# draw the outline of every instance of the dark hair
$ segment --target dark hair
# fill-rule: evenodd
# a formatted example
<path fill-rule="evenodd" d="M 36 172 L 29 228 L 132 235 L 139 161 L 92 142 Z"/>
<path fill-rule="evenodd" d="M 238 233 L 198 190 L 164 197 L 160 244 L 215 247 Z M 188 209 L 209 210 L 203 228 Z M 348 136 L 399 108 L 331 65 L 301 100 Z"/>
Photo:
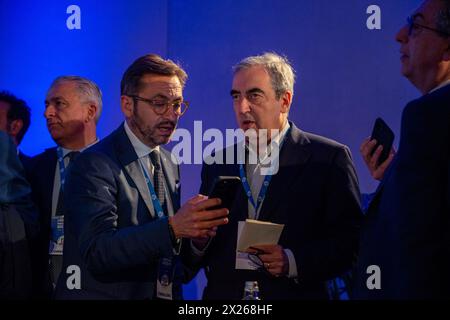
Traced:
<path fill-rule="evenodd" d="M 18 133 L 16 137 L 19 144 L 22 140 L 30 125 L 30 109 L 24 100 L 18 98 L 10 92 L 6 91 L 0 91 L 0 100 L 10 105 L 7 114 L 7 121 L 8 125 L 15 120 L 22 120 L 23 124 L 22 128 Z"/>
<path fill-rule="evenodd" d="M 177 76 L 183 88 L 187 79 L 187 74 L 179 65 L 168 59 L 166 60 L 155 54 L 149 54 L 139 58 L 132 63 L 125 72 L 121 81 L 121 95 L 133 95 L 138 93 L 141 84 L 140 81 L 145 74 L 151 74 L 173 76 Z"/>

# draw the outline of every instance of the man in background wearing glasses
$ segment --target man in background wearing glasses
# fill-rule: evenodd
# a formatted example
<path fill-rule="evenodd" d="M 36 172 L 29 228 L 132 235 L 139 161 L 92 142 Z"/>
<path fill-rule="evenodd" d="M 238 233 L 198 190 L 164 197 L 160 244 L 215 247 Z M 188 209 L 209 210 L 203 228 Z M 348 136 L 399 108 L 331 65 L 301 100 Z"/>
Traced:
<path fill-rule="evenodd" d="M 396 37 L 400 45 L 401 72 L 424 95 L 409 103 L 403 111 L 399 149 L 396 155 L 392 150 L 390 157 L 378 167 L 377 162 L 382 149 L 378 147 L 372 155 L 376 141 L 364 141 L 361 147 L 361 153 L 373 177 L 381 181 L 374 198 L 369 206 L 362 235 L 357 278 L 357 298 L 368 299 L 407 299 L 430 298 L 450 298 L 450 136 L 450 0 L 426 0 L 408 20 L 408 24 L 401 28 Z M 381 272 L 381 289 L 368 290 L 366 281 L 369 276 L 366 271 L 370 265 L 377 265 Z"/>
<path fill-rule="evenodd" d="M 178 299 L 182 297 L 181 282 L 189 279 L 189 271 L 183 268 L 178 257 L 182 238 L 199 238 L 215 235 L 215 227 L 228 223 L 226 209 L 204 211 L 219 204 L 219 199 L 208 199 L 202 195 L 195 196 L 180 208 L 179 166 L 171 160 L 171 154 L 160 146 L 169 142 L 180 117 L 189 105 L 183 99 L 182 91 L 187 78 L 186 72 L 170 60 L 165 60 L 156 55 L 147 55 L 137 59 L 124 73 L 121 83 L 121 108 L 126 120 L 117 130 L 86 152 L 80 155 L 70 170 L 65 189 L 65 197 L 67 210 L 65 223 L 64 270 L 58 282 L 56 297 L 62 299 Z"/>

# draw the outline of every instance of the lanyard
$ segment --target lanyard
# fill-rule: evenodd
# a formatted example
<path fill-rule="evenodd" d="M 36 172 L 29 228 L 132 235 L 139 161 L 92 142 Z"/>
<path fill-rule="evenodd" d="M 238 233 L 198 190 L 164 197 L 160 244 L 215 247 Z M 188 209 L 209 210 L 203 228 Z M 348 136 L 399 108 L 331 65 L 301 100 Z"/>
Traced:
<path fill-rule="evenodd" d="M 248 182 L 243 164 L 239 165 L 240 176 L 244 189 L 249 200 L 255 210 L 255 217 L 257 217 L 258 210 L 259 210 L 262 203 L 265 197 L 271 180 L 273 175 L 271 174 L 266 175 L 264 179 L 256 201 L 253 197 L 250 186 Z M 280 151 L 285 139 L 280 143 L 278 151 Z M 285 135 L 289 134 L 291 128 L 289 128 Z"/>
<path fill-rule="evenodd" d="M 64 160 L 63 151 L 61 147 L 57 147 L 57 154 L 59 166 L 60 180 L 60 188 L 64 188 L 64 186 L 66 175 L 66 168 L 64 162 Z"/>
<path fill-rule="evenodd" d="M 141 160 L 140 162 L 141 166 L 144 173 L 146 183 L 150 192 L 150 194 L 153 206 L 157 214 L 158 218 L 162 218 L 164 217 L 164 213 L 162 207 L 154 189 L 153 185 L 150 179 L 147 171 L 145 167 L 143 166 Z"/>
<path fill-rule="evenodd" d="M 264 180 L 258 195 L 256 203 L 253 197 L 248 180 L 245 173 L 244 167 L 245 166 L 241 164 L 239 167 L 240 172 L 240 176 L 244 189 L 249 200 L 255 210 L 255 218 L 257 215 L 257 213 L 260 206 L 264 199 L 269 185 L 272 178 L 271 174 L 265 176 Z"/>

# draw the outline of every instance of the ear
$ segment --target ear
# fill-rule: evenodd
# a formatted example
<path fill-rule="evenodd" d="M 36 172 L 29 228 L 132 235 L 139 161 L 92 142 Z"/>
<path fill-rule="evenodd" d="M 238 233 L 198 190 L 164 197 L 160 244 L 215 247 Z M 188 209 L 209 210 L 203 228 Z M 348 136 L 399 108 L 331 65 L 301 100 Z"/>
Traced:
<path fill-rule="evenodd" d="M 134 103 L 132 98 L 128 96 L 122 95 L 121 98 L 121 108 L 126 118 L 131 118 L 133 114 L 134 108 Z"/>
<path fill-rule="evenodd" d="M 23 122 L 21 119 L 17 119 L 12 121 L 9 123 L 8 131 L 8 134 L 14 137 L 15 138 L 19 132 L 20 132 L 23 127 Z"/>
<path fill-rule="evenodd" d="M 90 104 L 88 108 L 88 112 L 86 122 L 88 122 L 94 119 L 95 120 L 98 108 L 98 106 L 93 104 Z"/>
<path fill-rule="evenodd" d="M 280 98 L 282 103 L 281 106 L 281 113 L 288 113 L 292 102 L 292 96 L 293 98 L 292 92 L 288 91 L 286 91 Z"/>

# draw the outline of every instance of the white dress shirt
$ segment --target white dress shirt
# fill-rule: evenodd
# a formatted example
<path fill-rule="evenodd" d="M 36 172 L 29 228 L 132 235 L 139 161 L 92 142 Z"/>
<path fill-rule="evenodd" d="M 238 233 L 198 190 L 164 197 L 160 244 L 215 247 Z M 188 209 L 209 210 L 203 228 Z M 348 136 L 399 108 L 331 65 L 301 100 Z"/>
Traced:
<path fill-rule="evenodd" d="M 142 166 L 147 172 L 151 180 L 154 181 L 154 167 L 151 162 L 149 155 L 154 150 L 161 151 L 159 146 L 152 148 L 143 143 L 132 131 L 125 120 L 124 125 L 125 131 L 135 151 Z M 165 182 L 164 185 L 166 202 L 168 213 L 169 215 L 173 215 L 173 207 L 167 182 Z M 152 208 L 154 203 L 151 203 Z M 150 193 L 150 190 L 147 191 Z"/>

